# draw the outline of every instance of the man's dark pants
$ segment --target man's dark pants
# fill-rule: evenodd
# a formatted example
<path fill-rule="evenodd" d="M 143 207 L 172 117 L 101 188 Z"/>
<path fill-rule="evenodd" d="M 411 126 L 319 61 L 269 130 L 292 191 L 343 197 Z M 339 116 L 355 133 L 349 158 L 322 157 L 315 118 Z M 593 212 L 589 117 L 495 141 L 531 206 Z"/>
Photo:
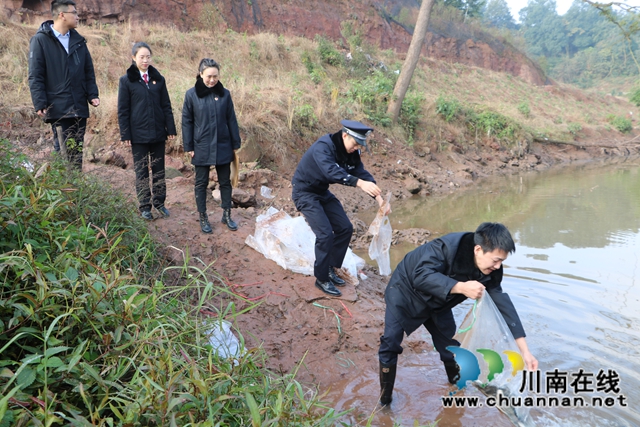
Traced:
<path fill-rule="evenodd" d="M 211 166 L 195 166 L 195 196 L 198 213 L 206 213 L 207 211 L 206 205 L 207 189 L 209 182 L 209 175 Z M 215 165 L 221 196 L 221 206 L 223 210 L 232 208 L 232 187 L 230 175 L 230 163 L 227 164 L 219 165 Z"/>
<path fill-rule="evenodd" d="M 54 137 L 54 148 L 56 152 L 60 152 L 61 148 L 59 138 L 60 133 L 65 144 L 63 148 L 62 153 L 66 155 L 66 159 L 77 168 L 82 169 L 83 149 L 87 118 L 61 118 L 51 123 Z"/>
<path fill-rule="evenodd" d="M 451 346 L 460 346 L 460 343 L 452 338 L 455 334 L 456 327 L 454 318 L 451 309 L 437 314 L 437 324 L 433 316 L 431 317 L 422 325 L 428 330 L 432 337 L 433 343 L 440 356 L 442 362 L 454 361 L 454 354 L 445 348 Z M 379 360 L 383 365 L 388 366 L 397 364 L 398 357 L 403 351 L 401 344 L 403 340 L 405 331 L 389 308 L 387 307 L 385 314 L 385 327 L 383 336 L 380 337 Z"/>
<path fill-rule="evenodd" d="M 315 251 L 314 276 L 319 280 L 325 282 L 329 280 L 329 267 L 341 268 L 353 233 L 353 227 L 338 199 L 328 191 L 322 194 L 300 191 L 294 191 L 293 198 L 296 207 L 304 216 L 308 224 L 316 236 Z"/>
<path fill-rule="evenodd" d="M 151 210 L 152 205 L 157 208 L 163 207 L 166 199 L 165 160 L 165 142 L 150 143 L 131 144 L 134 166 L 136 177 L 136 190 L 139 203 L 139 210 L 142 212 Z M 151 189 L 149 183 L 149 166 L 151 167 L 152 181 Z M 151 200 L 153 192 L 153 201 Z"/>

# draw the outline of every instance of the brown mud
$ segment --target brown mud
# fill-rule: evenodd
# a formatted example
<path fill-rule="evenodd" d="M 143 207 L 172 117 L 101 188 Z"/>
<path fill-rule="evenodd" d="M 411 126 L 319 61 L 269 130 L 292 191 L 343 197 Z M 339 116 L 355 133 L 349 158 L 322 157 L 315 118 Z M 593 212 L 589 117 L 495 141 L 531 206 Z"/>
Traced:
<path fill-rule="evenodd" d="M 203 234 L 200 230 L 193 193 L 193 175 L 183 153 L 171 153 L 167 158 L 167 207 L 171 213 L 170 218 L 158 218 L 148 223 L 149 230 L 159 244 L 169 263 L 181 265 L 187 251 L 194 265 L 212 265 L 232 291 L 261 304 L 236 319 L 236 326 L 242 333 L 248 347 L 261 346 L 269 356 L 268 367 L 277 372 L 289 372 L 303 361 L 298 371 L 299 381 L 316 384 L 322 391 L 348 381 L 355 372 L 370 372 L 366 375 L 375 394 L 377 369 L 377 349 L 384 319 L 384 291 L 388 278 L 379 276 L 375 268 L 367 265 L 362 272 L 368 277 L 357 285 L 343 288 L 343 298 L 330 298 L 314 287 L 314 278 L 286 271 L 244 243 L 247 236 L 254 233 L 256 216 L 271 206 L 297 216 L 292 200 L 290 181 L 293 170 L 282 173 L 261 169 L 255 164 L 242 164 L 238 189 L 234 189 L 234 198 L 249 207 L 232 209 L 232 216 L 239 225 L 238 231 L 232 232 L 220 223 L 222 211 L 218 203 L 209 197 L 208 204 L 213 234 Z M 393 192 L 392 205 L 407 197 L 433 197 L 474 185 L 474 181 L 486 176 L 545 170 L 556 165 L 636 154 L 624 147 L 625 141 L 608 141 L 607 145 L 621 148 L 588 148 L 566 145 L 532 143 L 520 155 L 490 143 L 459 153 L 454 151 L 434 152 L 427 147 L 416 149 L 391 140 L 380 132 L 373 136 L 371 153 L 362 154 L 365 166 L 373 175 L 384 192 Z M 136 203 L 133 192 L 134 178 L 130 148 L 119 142 L 92 155 L 85 154 L 84 172 L 97 175 L 125 192 Z M 355 227 L 352 248 L 366 248 L 370 239 L 365 235 L 368 227 L 359 215 L 372 219 L 378 205 L 359 189 L 334 185 L 331 189 L 341 201 Z M 40 162 L 49 158 L 52 145 L 45 127 L 4 130 L 3 134 Z M 431 351 L 432 346 L 426 334 L 413 334 L 404 344 L 403 359 Z M 448 389 L 445 373 L 437 357 L 430 354 L 424 358 L 432 384 L 430 388 Z M 433 230 L 411 229 L 394 232 L 394 242 L 424 243 Z M 276 197 L 268 199 L 261 196 L 260 186 L 268 186 Z M 212 306 L 226 306 L 230 299 L 212 302 Z M 247 303 L 238 298 L 235 305 L 241 310 Z"/>

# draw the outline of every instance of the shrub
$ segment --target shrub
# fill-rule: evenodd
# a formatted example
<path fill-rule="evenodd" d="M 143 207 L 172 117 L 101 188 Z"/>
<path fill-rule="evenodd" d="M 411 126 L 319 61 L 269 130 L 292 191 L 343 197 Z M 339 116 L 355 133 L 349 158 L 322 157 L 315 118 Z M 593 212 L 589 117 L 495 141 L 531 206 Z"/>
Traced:
<path fill-rule="evenodd" d="M 436 113 L 442 116 L 446 122 L 450 122 L 454 120 L 462 110 L 461 104 L 454 98 L 447 99 L 441 95 L 436 99 Z"/>
<path fill-rule="evenodd" d="M 568 123 L 567 126 L 569 132 L 575 137 L 576 137 L 578 133 L 582 130 L 582 126 L 578 123 Z"/>
<path fill-rule="evenodd" d="M 518 110 L 523 116 L 528 118 L 530 115 L 530 109 L 529 105 L 527 101 L 522 101 L 524 102 L 520 102 L 517 107 Z"/>
<path fill-rule="evenodd" d="M 409 91 L 406 94 L 402 104 L 399 120 L 400 123 L 407 134 L 407 138 L 409 143 L 413 142 L 413 138 L 417 127 L 422 116 L 422 104 L 424 100 L 424 96 L 420 93 Z"/>
<path fill-rule="evenodd" d="M 335 425 L 336 414 L 320 405 L 314 392 L 305 391 L 292 374 L 281 376 L 265 371 L 265 352 L 253 348 L 233 358 L 223 358 L 209 343 L 210 330 L 225 318 L 232 320 L 243 312 L 236 309 L 235 297 L 212 270 L 192 267 L 187 253 L 184 266 L 158 269 L 158 257 L 144 223 L 138 218 L 131 203 L 99 183 L 89 181 L 80 174 L 68 173 L 64 164 L 44 164 L 33 174 L 20 167 L 23 159 L 9 151 L 6 141 L 0 144 L 0 165 L 2 184 L 0 191 L 0 367 L 0 426 L 42 425 L 100 426 L 166 425 L 261 425 L 268 420 L 283 426 Z M 205 302 L 212 317 L 202 317 Z M 255 307 L 243 299 L 244 311 Z"/>
<path fill-rule="evenodd" d="M 389 100 L 392 95 L 395 82 L 395 75 L 389 74 L 377 69 L 374 73 L 362 79 L 353 80 L 349 82 L 349 90 L 347 91 L 346 98 L 351 101 L 356 102 L 360 105 L 367 118 L 375 124 L 385 126 L 389 126 L 391 121 L 386 112 Z"/>
<path fill-rule="evenodd" d="M 341 66 L 343 63 L 343 56 L 334 46 L 333 42 L 322 36 L 318 35 L 314 38 L 318 44 L 318 52 L 320 56 L 321 60 L 330 65 L 335 66 Z"/>
<path fill-rule="evenodd" d="M 493 136 L 499 139 L 514 139 L 516 133 L 519 129 L 518 125 L 510 119 L 498 113 L 491 111 L 484 111 L 480 112 L 467 112 L 467 123 L 478 130 L 485 133 L 488 137 Z"/>
<path fill-rule="evenodd" d="M 296 123 L 300 126 L 308 128 L 313 128 L 318 120 L 314 110 L 313 106 L 309 104 L 302 104 L 304 105 L 296 106 L 294 114 Z"/>
<path fill-rule="evenodd" d="M 610 115 L 608 116 L 608 120 L 614 128 L 623 133 L 629 133 L 632 129 L 632 124 L 631 120 L 623 117 Z"/>
<path fill-rule="evenodd" d="M 638 88 L 634 90 L 630 97 L 630 102 L 637 106 L 640 106 L 640 88 Z"/>

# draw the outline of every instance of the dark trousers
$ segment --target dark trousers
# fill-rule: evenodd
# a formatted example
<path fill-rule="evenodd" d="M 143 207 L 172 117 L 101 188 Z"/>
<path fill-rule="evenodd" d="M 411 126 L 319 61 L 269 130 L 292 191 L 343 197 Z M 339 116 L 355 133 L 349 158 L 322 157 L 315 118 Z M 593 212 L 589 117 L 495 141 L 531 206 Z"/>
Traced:
<path fill-rule="evenodd" d="M 437 314 L 437 323 L 433 317 L 430 317 L 423 325 L 431 334 L 434 346 L 439 353 L 441 362 L 454 361 L 454 354 L 445 348 L 451 346 L 460 346 L 459 342 L 453 338 L 456 328 L 455 322 L 452 311 L 448 310 Z M 401 344 L 403 340 L 405 331 L 389 308 L 387 307 L 385 314 L 385 325 L 384 334 L 380 337 L 379 359 L 381 363 L 387 366 L 397 364 L 398 357 L 403 351 Z"/>
<path fill-rule="evenodd" d="M 209 181 L 209 174 L 211 166 L 195 166 L 195 198 L 198 212 L 203 213 L 207 213 L 206 203 L 207 193 L 207 189 Z M 221 196 L 221 207 L 224 209 L 230 209 L 232 206 L 232 188 L 230 176 L 230 162 L 229 164 L 219 165 L 215 165 Z"/>
<path fill-rule="evenodd" d="M 165 164 L 165 141 L 154 143 L 131 144 L 134 166 L 136 177 L 136 191 L 139 203 L 139 207 L 140 211 L 150 211 L 152 206 L 159 208 L 164 206 L 166 195 Z M 149 169 L 151 169 L 151 174 L 152 182 L 150 188 L 149 177 Z"/>
<path fill-rule="evenodd" d="M 296 207 L 303 215 L 316 237 L 315 248 L 314 276 L 321 281 L 328 281 L 329 267 L 341 267 L 353 233 L 353 227 L 338 199 L 328 191 L 321 195 L 302 191 L 293 193 L 293 199 Z"/>
<path fill-rule="evenodd" d="M 54 137 L 54 148 L 56 152 L 61 152 L 65 159 L 80 170 L 82 169 L 83 151 L 84 138 L 87 118 L 63 118 L 57 120 L 51 124 Z M 64 143 L 61 147 L 60 143 L 60 135 Z"/>

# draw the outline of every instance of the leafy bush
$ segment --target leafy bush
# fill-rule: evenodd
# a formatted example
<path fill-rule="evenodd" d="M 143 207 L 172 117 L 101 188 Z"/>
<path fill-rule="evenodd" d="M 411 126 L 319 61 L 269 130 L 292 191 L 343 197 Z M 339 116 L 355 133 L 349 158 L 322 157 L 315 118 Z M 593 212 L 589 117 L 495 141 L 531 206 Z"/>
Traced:
<path fill-rule="evenodd" d="M 318 120 L 314 110 L 313 106 L 309 104 L 303 104 L 295 108 L 295 119 L 297 124 L 304 127 L 310 128 L 314 127 Z"/>
<path fill-rule="evenodd" d="M 332 41 L 322 36 L 318 35 L 314 38 L 318 44 L 318 52 L 320 56 L 321 60 L 330 65 L 335 66 L 341 66 L 343 63 L 343 56 L 335 47 Z"/>
<path fill-rule="evenodd" d="M 634 90 L 630 97 L 630 102 L 637 106 L 640 106 L 640 88 L 638 88 Z"/>
<path fill-rule="evenodd" d="M 403 128 L 407 134 L 407 138 L 410 143 L 413 141 L 413 137 L 416 129 L 422 116 L 422 104 L 424 101 L 424 96 L 420 93 L 410 91 L 406 94 L 401 107 L 399 121 Z"/>
<path fill-rule="evenodd" d="M 523 116 L 528 118 L 530 115 L 530 109 L 529 105 L 527 101 L 522 101 L 524 102 L 520 102 L 517 107 L 518 110 Z"/>
<path fill-rule="evenodd" d="M 467 120 L 468 124 L 489 136 L 493 136 L 499 139 L 514 139 L 516 134 L 519 130 L 519 126 L 509 118 L 493 111 L 483 111 L 479 112 L 467 112 Z"/>
<path fill-rule="evenodd" d="M 631 120 L 623 117 L 610 115 L 608 118 L 608 120 L 614 128 L 623 133 L 629 133 L 632 129 L 632 124 Z"/>
<path fill-rule="evenodd" d="M 461 104 L 454 98 L 446 98 L 441 95 L 436 99 L 436 113 L 442 116 L 446 122 L 450 122 L 454 120 L 462 110 Z"/>
<path fill-rule="evenodd" d="M 232 320 L 243 312 L 237 311 L 233 295 L 212 271 L 189 266 L 188 253 L 184 266 L 157 269 L 157 255 L 144 223 L 135 214 L 133 205 L 105 186 L 77 175 L 69 175 L 64 165 L 44 164 L 33 174 L 19 167 L 24 159 L 10 152 L 6 141 L 0 145 L 0 170 L 3 176 L 0 191 L 0 368 L 0 426 L 44 425 L 104 426 L 203 425 L 261 425 L 268 420 L 283 426 L 335 425 L 335 415 L 321 406 L 313 392 L 305 391 L 292 375 L 279 376 L 264 370 L 265 354 L 259 349 L 250 349 L 234 359 L 222 358 L 208 342 L 209 330 L 224 318 Z M 204 306 L 213 317 L 202 315 Z"/>
<path fill-rule="evenodd" d="M 567 126 L 569 132 L 575 137 L 576 137 L 578 133 L 582 130 L 582 126 L 578 123 L 568 123 Z"/>
<path fill-rule="evenodd" d="M 386 112 L 389 100 L 392 97 L 395 80 L 390 74 L 377 70 L 372 74 L 362 79 L 353 80 L 349 82 L 349 89 L 346 95 L 346 99 L 359 103 L 368 120 L 372 121 L 375 125 L 389 126 L 391 121 Z"/>

